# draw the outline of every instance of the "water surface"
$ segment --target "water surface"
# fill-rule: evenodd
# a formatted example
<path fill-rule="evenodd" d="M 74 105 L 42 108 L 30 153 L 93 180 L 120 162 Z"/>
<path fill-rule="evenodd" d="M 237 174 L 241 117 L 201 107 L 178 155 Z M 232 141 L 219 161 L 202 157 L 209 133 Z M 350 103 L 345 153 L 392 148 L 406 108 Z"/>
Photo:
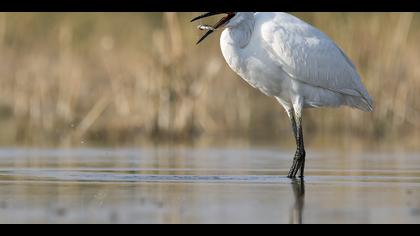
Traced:
<path fill-rule="evenodd" d="M 307 176 L 304 181 L 285 179 L 291 163 L 292 152 L 267 148 L 238 148 L 232 149 L 218 148 L 149 148 L 145 149 L 0 149 L 0 223 L 7 223 L 420 223 L 420 156 L 415 153 L 350 153 L 308 151 Z"/>

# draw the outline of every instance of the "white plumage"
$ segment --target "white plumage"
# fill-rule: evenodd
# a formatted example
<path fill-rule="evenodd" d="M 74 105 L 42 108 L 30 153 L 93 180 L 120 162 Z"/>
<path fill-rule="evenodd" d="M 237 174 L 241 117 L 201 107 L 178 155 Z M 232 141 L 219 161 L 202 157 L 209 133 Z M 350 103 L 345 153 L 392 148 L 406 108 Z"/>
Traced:
<path fill-rule="evenodd" d="M 367 111 L 373 111 L 373 103 L 371 98 L 362 83 L 354 65 L 344 53 L 331 39 L 314 27 L 287 13 L 264 12 L 260 13 L 246 12 L 229 12 L 227 17 L 223 18 L 213 29 L 223 26 L 225 29 L 220 38 L 221 51 L 231 69 L 252 86 L 269 96 L 276 98 L 286 110 L 291 120 L 297 144 L 297 149 L 292 167 L 289 173 L 289 177 L 295 177 L 299 168 L 303 177 L 305 161 L 305 154 L 302 129 L 301 125 L 302 109 L 316 107 L 336 107 L 345 105 Z M 194 19 L 194 20 L 215 14 L 208 13 Z M 214 31 L 212 29 L 199 42 Z"/>
<path fill-rule="evenodd" d="M 346 105 L 368 111 L 373 109 L 372 100 L 362 84 L 353 64 L 335 43 L 319 30 L 295 17 L 286 13 L 246 13 L 240 12 L 227 25 L 221 37 L 221 47 L 223 55 L 231 68 L 250 84 L 259 89 L 265 94 L 279 99 L 286 110 L 291 108 L 294 102 L 302 99 L 303 107 L 313 107 Z"/>

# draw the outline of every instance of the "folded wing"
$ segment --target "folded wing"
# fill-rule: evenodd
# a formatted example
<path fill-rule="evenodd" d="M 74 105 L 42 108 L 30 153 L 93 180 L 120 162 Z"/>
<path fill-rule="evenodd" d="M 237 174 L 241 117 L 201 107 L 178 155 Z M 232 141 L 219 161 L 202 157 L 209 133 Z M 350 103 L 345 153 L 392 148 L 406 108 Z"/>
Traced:
<path fill-rule="evenodd" d="M 287 73 L 291 78 L 310 85 L 330 90 L 344 95 L 363 98 L 362 99 L 365 104 L 364 110 L 373 110 L 373 103 L 362 83 L 354 65 L 338 46 L 323 33 L 310 25 L 293 16 L 283 13 L 279 13 L 272 16 L 280 19 L 266 21 L 261 28 L 262 40 L 266 42 L 265 47 L 274 61 L 278 62 L 279 67 Z"/>

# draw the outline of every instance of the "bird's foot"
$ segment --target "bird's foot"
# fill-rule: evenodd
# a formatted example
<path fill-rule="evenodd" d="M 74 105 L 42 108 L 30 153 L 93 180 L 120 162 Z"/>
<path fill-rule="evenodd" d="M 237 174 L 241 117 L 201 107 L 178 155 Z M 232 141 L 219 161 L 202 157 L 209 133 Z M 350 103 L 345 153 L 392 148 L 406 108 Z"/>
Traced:
<path fill-rule="evenodd" d="M 302 178 L 304 177 L 304 173 L 305 157 L 306 156 L 305 151 L 300 151 L 298 150 L 295 155 L 293 162 L 293 164 L 288 174 L 288 178 L 295 179 L 298 172 L 300 169 L 300 176 L 298 177 Z"/>

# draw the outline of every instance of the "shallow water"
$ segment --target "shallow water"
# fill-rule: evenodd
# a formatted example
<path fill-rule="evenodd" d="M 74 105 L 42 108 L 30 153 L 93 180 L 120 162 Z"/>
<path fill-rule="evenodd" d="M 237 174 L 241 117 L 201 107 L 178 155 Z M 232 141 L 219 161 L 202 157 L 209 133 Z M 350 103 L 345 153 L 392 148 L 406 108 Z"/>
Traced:
<path fill-rule="evenodd" d="M 205 148 L 158 148 L 150 149 L 0 149 L 0 223 L 420 223 L 420 155 L 413 153 L 350 153 L 308 151 L 307 169 L 305 181 L 285 179 L 290 164 L 292 152 L 266 148 L 227 149 Z"/>

